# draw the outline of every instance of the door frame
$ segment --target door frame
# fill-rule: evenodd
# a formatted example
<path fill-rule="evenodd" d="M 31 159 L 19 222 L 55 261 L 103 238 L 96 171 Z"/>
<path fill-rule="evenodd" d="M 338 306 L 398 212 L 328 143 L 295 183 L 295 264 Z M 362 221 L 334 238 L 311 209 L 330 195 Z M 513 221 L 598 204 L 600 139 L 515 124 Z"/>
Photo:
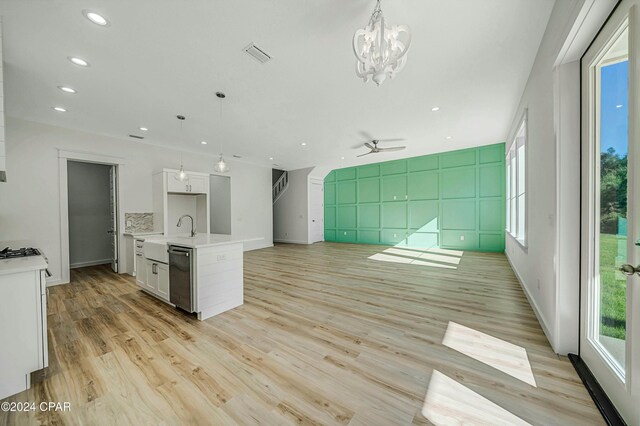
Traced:
<path fill-rule="evenodd" d="M 68 188 L 68 170 L 67 165 L 68 161 L 74 161 L 108 165 L 113 166 L 115 169 L 117 184 L 116 191 L 117 215 L 116 220 L 117 228 L 114 232 L 116 233 L 117 243 L 116 247 L 118 263 L 117 265 L 118 273 L 122 270 L 121 261 L 124 257 L 124 251 L 120 243 L 121 239 L 120 237 L 121 221 L 124 215 L 120 200 L 120 196 L 122 189 L 122 183 L 120 177 L 120 167 L 126 164 L 123 158 L 81 151 L 73 151 L 58 149 L 59 171 L 60 230 L 60 278 L 48 281 L 48 286 L 70 283 L 69 233 Z"/>
<path fill-rule="evenodd" d="M 308 192 L 309 196 L 308 207 L 308 212 L 307 216 L 309 221 L 308 222 L 308 243 L 310 244 L 321 241 L 324 241 L 324 180 L 317 178 L 311 178 L 311 176 L 308 180 Z M 322 196 L 321 200 L 321 204 L 322 212 L 321 210 L 320 215 L 322 222 L 321 239 L 317 239 L 313 237 L 312 214 L 311 189 L 315 185 L 319 185 L 321 189 Z"/>
<path fill-rule="evenodd" d="M 597 228 L 595 208 L 599 205 L 599 193 L 596 189 L 596 180 L 599 176 L 599 151 L 596 152 L 594 129 L 599 129 L 599 117 L 589 99 L 598 99 L 599 95 L 593 83 L 598 79 L 598 75 L 593 76 L 593 63 L 598 60 L 599 53 L 608 47 L 610 42 L 622 33 L 625 20 L 629 31 L 629 52 L 634 51 L 638 54 L 639 50 L 633 37 L 638 37 L 637 33 L 640 22 L 640 5 L 633 6 L 629 9 L 615 8 L 582 58 L 580 67 L 581 81 L 581 211 L 580 326 L 580 361 L 585 363 L 591 376 L 606 393 L 608 398 L 612 398 L 616 393 L 619 397 L 616 408 L 628 417 L 634 412 L 630 404 L 631 396 L 625 397 L 624 393 L 639 394 L 640 388 L 640 377 L 631 377 L 628 371 L 634 372 L 631 365 L 631 354 L 640 354 L 640 344 L 637 340 L 638 332 L 633 330 L 632 312 L 629 308 L 633 300 L 627 300 L 627 332 L 625 368 L 624 374 L 615 366 L 611 356 L 591 342 L 590 336 L 595 318 L 599 321 L 599 311 L 594 314 L 591 302 L 597 295 L 591 291 L 593 287 L 592 279 L 597 263 L 593 260 L 598 253 Z M 627 218 L 638 214 L 631 209 L 640 201 L 640 189 L 634 184 L 633 169 L 630 169 L 628 175 L 629 182 Z M 638 153 L 634 153 L 640 140 L 637 120 L 629 119 L 629 158 L 638 158 Z M 629 117 L 637 116 L 640 109 L 638 102 L 639 89 L 636 81 L 630 79 L 629 90 Z M 636 305 L 640 296 L 640 277 L 634 276 L 626 282 L 632 286 L 629 299 L 635 299 Z M 596 40 L 609 22 L 621 22 L 620 26 L 613 29 L 606 28 L 611 34 L 606 41 Z M 637 228 L 629 225 L 628 245 L 639 237 Z M 628 250 L 627 261 L 636 264 L 638 253 L 634 250 Z M 629 60 L 629 75 L 639 72 L 636 64 Z M 589 57 L 589 51 L 594 45 L 598 50 L 598 54 Z M 582 68 L 588 66 L 586 78 Z M 596 117 L 586 121 L 584 117 Z"/>

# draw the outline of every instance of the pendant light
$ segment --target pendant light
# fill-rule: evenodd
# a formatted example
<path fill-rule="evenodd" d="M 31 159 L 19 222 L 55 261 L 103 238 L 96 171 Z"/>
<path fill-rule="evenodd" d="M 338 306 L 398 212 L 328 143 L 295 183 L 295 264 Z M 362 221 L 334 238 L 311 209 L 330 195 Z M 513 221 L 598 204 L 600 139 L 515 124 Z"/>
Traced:
<path fill-rule="evenodd" d="M 187 179 L 187 175 L 184 170 L 183 163 L 183 151 L 181 150 L 180 168 L 179 172 L 178 177 L 180 181 L 184 181 Z M 184 148 L 183 131 L 183 123 L 186 118 L 185 116 L 181 115 L 177 115 L 177 119 L 180 120 L 180 132 L 181 144 L 181 148 Z"/>
<path fill-rule="evenodd" d="M 222 152 L 221 152 L 220 155 L 219 160 L 214 166 L 214 171 L 218 173 L 227 173 L 230 169 L 228 165 L 224 160 Z M 217 92 L 216 95 L 220 100 L 220 122 L 222 125 L 222 100 L 227 96 L 222 92 Z M 221 151 L 222 151 L 222 143 L 220 143 L 220 147 Z"/>

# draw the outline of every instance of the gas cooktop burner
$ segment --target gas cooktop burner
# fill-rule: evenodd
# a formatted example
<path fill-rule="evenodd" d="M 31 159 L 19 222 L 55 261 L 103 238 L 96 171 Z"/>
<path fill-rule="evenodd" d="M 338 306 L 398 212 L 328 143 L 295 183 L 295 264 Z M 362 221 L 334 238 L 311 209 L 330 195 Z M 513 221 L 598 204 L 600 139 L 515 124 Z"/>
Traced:
<path fill-rule="evenodd" d="M 42 254 L 38 249 L 29 247 L 29 248 L 12 249 L 7 247 L 0 251 L 0 259 L 5 259 L 21 257 L 35 256 L 39 256 Z"/>

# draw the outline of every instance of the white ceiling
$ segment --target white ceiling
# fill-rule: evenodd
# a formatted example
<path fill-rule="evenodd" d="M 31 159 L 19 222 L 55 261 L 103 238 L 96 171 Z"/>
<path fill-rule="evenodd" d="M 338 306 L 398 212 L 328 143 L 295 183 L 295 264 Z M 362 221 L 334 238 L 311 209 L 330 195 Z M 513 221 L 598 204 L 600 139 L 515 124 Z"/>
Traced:
<path fill-rule="evenodd" d="M 388 21 L 411 26 L 413 38 L 405 70 L 379 88 L 356 78 L 351 42 L 354 31 L 367 23 L 375 2 L 371 0 L 232 0 L 0 0 L 3 23 L 6 111 L 11 116 L 122 138 L 141 133 L 137 127 L 148 126 L 144 142 L 178 148 L 181 140 L 176 114 L 184 114 L 184 149 L 205 154 L 235 154 L 250 162 L 293 169 L 316 165 L 358 164 L 500 142 L 504 141 L 536 55 L 554 0 L 383 0 L 383 10 Z M 364 140 L 361 131 L 379 138 L 406 138 L 407 151 L 354 158 L 366 149 L 353 147 Z M 241 50 L 252 41 L 274 57 L 268 64 L 259 64 Z M 99 12 L 112 23 L 106 29 L 91 23 L 81 13 L 84 8 Z M 71 64 L 66 57 L 81 56 L 92 64 L 85 69 Z M 220 120 L 220 104 L 214 93 L 221 90 L 227 93 Z M 58 85 L 68 85 L 79 91 L 74 96 L 57 90 Z M 57 105 L 67 108 L 68 113 L 57 113 L 50 108 Z M 442 108 L 437 114 L 430 111 L 433 105 Z"/>

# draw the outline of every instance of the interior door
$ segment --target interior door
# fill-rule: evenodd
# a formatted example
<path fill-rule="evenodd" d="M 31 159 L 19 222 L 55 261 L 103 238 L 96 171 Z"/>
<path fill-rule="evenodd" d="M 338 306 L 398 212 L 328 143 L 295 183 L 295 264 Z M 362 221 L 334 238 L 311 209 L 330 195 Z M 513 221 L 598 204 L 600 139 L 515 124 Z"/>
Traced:
<path fill-rule="evenodd" d="M 109 232 L 111 236 L 112 252 L 112 259 L 111 266 L 113 271 L 117 273 L 118 271 L 118 235 L 117 212 L 117 177 L 116 166 L 111 166 L 109 172 L 109 187 L 110 213 L 111 227 Z"/>
<path fill-rule="evenodd" d="M 311 221 L 310 232 L 310 243 L 320 241 L 324 241 L 324 182 L 320 180 L 310 180 L 310 217 Z"/>
<path fill-rule="evenodd" d="M 582 59 L 582 244 L 580 354 L 627 424 L 640 424 L 640 279 L 638 275 L 640 260 L 640 168 L 639 102 L 640 54 L 639 0 L 623 0 L 619 5 Z"/>

